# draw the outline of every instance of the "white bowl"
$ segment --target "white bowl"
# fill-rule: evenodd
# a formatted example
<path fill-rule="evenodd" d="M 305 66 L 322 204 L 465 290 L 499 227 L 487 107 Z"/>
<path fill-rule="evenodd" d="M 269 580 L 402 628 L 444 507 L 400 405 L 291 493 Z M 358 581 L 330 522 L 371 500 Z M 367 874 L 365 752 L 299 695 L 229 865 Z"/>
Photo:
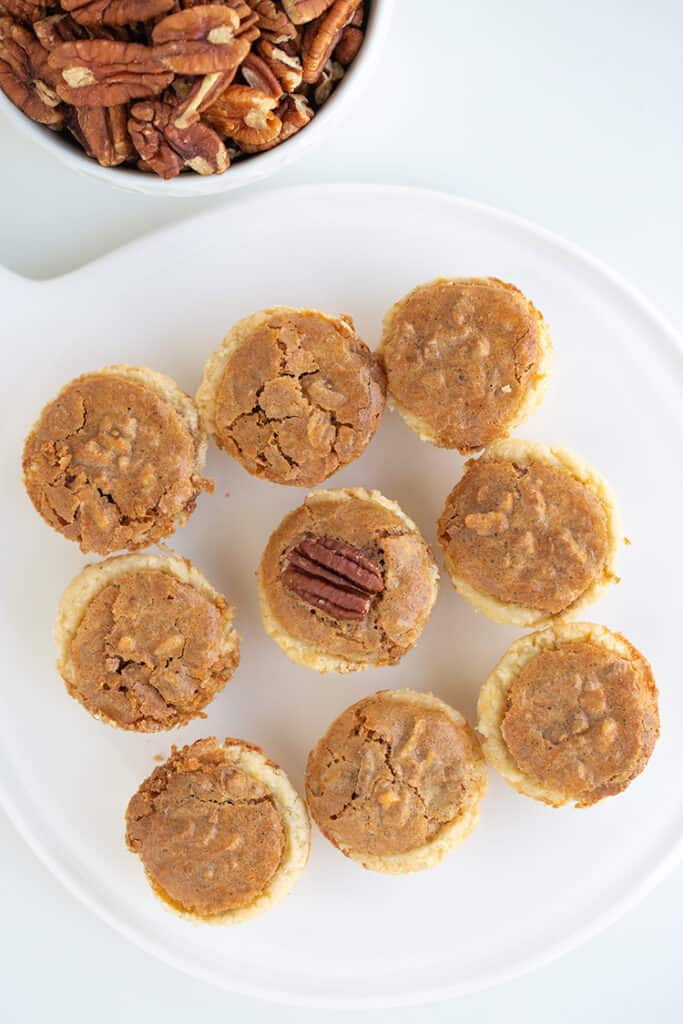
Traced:
<path fill-rule="evenodd" d="M 363 92 L 379 59 L 381 48 L 387 36 L 395 0 L 372 0 L 368 14 L 365 38 L 358 55 L 329 99 L 306 127 L 281 145 L 267 152 L 249 157 L 231 167 L 223 175 L 203 176 L 190 172 L 168 180 L 127 167 L 104 168 L 83 153 L 78 147 L 60 134 L 30 120 L 0 91 L 0 109 L 22 132 L 73 170 L 99 179 L 118 189 L 162 196 L 189 196 L 212 195 L 253 184 L 275 173 L 281 168 L 295 160 L 333 128 L 352 104 Z"/>

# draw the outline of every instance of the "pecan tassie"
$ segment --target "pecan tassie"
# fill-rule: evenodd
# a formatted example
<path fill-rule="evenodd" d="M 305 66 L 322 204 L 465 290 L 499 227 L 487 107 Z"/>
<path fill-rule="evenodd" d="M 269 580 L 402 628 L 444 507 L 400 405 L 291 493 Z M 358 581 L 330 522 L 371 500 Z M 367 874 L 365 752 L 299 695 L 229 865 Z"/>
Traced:
<path fill-rule="evenodd" d="M 31 119 L 67 136 L 103 166 L 131 165 L 167 178 L 191 169 L 202 174 L 222 173 L 233 162 L 275 148 L 303 128 L 328 99 L 363 44 L 366 6 L 359 0 L 71 0 L 0 0 L 0 90 Z"/>
<path fill-rule="evenodd" d="M 360 621 L 366 618 L 374 596 L 384 591 L 384 584 L 380 568 L 358 548 L 339 539 L 328 537 L 303 540 L 288 553 L 282 576 L 283 585 L 307 603 L 339 620 Z"/>

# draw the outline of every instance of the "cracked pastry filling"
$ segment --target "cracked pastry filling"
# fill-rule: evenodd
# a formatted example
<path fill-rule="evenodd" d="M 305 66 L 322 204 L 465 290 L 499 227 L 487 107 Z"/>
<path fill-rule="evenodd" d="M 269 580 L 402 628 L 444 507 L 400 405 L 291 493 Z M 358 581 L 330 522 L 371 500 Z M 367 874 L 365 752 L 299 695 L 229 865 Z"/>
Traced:
<path fill-rule="evenodd" d="M 212 485 L 198 474 L 197 440 L 175 407 L 152 388 L 111 373 L 93 373 L 69 383 L 43 411 L 24 447 L 23 465 L 26 489 L 39 514 L 55 529 L 80 544 L 82 550 L 105 554 L 122 549 L 136 550 L 171 534 L 178 521 L 183 522 L 194 508 L 198 494 Z"/>
<path fill-rule="evenodd" d="M 228 648 L 226 643 L 226 613 L 230 607 L 222 598 L 210 599 L 194 587 L 163 571 L 147 570 L 119 576 L 100 590 L 89 603 L 71 641 L 70 654 L 73 671 L 67 685 L 71 693 L 93 714 L 106 718 L 120 727 L 149 731 L 169 728 L 192 719 L 230 679 L 239 661 L 239 646 L 237 640 Z"/>
<path fill-rule="evenodd" d="M 588 589 L 604 567 L 609 543 L 607 514 L 600 500 L 589 486 L 571 476 L 568 471 L 541 462 L 519 465 L 513 461 L 482 457 L 467 463 L 465 474 L 448 497 L 439 525 L 439 540 L 449 562 L 449 569 L 478 591 L 502 602 L 554 614 L 563 612 Z"/>
<path fill-rule="evenodd" d="M 260 575 L 270 612 L 285 635 L 327 655 L 353 662 L 377 665 L 394 664 L 414 645 L 430 614 L 435 595 L 437 573 L 431 553 L 422 537 L 397 515 L 376 500 L 342 496 L 336 499 L 319 500 L 320 492 L 313 492 L 301 507 L 286 517 L 272 536 L 263 557 Z M 316 561 L 302 571 L 301 553 L 313 550 Z M 322 566 L 320 549 L 326 546 L 333 559 Z M 343 559 L 346 555 L 346 568 L 340 568 Z M 350 573 L 349 558 L 356 572 Z"/>
<path fill-rule="evenodd" d="M 507 748 L 516 765 L 525 776 L 584 807 L 623 790 L 643 769 L 654 747 L 659 729 L 656 693 L 647 676 L 641 659 L 632 662 L 589 641 L 566 642 L 553 649 L 540 650 L 522 667 L 508 688 L 501 730 Z"/>
<path fill-rule="evenodd" d="M 542 316 L 516 287 L 494 279 L 442 279 L 416 288 L 396 304 L 387 316 L 380 351 L 387 375 L 389 392 L 413 428 L 434 444 L 468 453 L 507 435 L 510 426 L 517 422 L 530 394 L 542 378 L 545 350 L 550 346 Z"/>
<path fill-rule="evenodd" d="M 385 382 L 381 368 L 363 341 L 357 336 L 350 318 L 332 319 L 316 312 L 274 311 L 267 321 L 259 323 L 232 353 L 216 391 L 214 418 L 216 441 L 253 474 L 279 483 L 309 486 L 319 483 L 360 455 L 372 437 L 380 421 L 385 402 Z"/>
<path fill-rule="evenodd" d="M 143 783 L 128 805 L 126 839 L 129 849 L 140 856 L 149 880 L 159 896 L 176 909 L 207 919 L 248 907 L 265 892 L 278 870 L 286 851 L 286 832 L 282 817 L 267 786 L 240 768 L 226 761 L 225 752 L 215 739 L 206 739 L 177 751 Z"/>
<path fill-rule="evenodd" d="M 306 791 L 310 812 L 325 836 L 346 853 L 384 857 L 411 852 L 434 841 L 446 825 L 454 821 L 481 788 L 483 768 L 476 738 L 467 723 L 459 726 L 441 710 L 385 697 L 382 693 L 356 703 L 337 718 L 309 756 L 306 774 Z"/>

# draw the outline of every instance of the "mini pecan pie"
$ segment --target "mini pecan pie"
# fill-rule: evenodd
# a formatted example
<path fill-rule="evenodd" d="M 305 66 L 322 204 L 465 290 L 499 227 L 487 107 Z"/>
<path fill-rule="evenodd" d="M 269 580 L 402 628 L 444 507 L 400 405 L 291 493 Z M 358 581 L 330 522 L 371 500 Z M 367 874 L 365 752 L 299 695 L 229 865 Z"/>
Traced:
<path fill-rule="evenodd" d="M 545 630 L 522 637 L 511 646 L 483 686 L 478 705 L 480 732 L 487 761 L 518 791 L 555 807 L 570 802 L 583 808 L 624 790 L 646 766 L 659 734 L 658 693 L 649 663 L 624 637 L 598 625 L 582 623 L 559 623 Z"/>
<path fill-rule="evenodd" d="M 167 906 L 183 916 L 206 923 L 232 925 L 267 911 L 289 894 L 307 864 L 310 842 L 310 824 L 305 806 L 282 770 L 257 747 L 242 740 L 207 738 L 173 751 L 169 759 L 148 777 L 131 800 L 126 811 L 126 840 L 130 850 L 139 855 L 153 891 Z"/>
<path fill-rule="evenodd" d="M 148 369 L 117 365 L 79 377 L 65 386 L 56 398 L 45 407 L 24 444 L 23 467 L 25 488 L 37 511 L 52 528 L 80 544 L 81 550 L 105 555 L 120 549 L 136 550 L 164 538 L 186 522 L 202 490 L 212 490 L 212 483 L 201 475 L 206 453 L 206 439 L 193 402 L 170 378 Z"/>
<path fill-rule="evenodd" d="M 451 581 L 460 594 L 494 621 L 525 626 L 543 625 L 562 616 L 571 615 L 596 600 L 609 585 L 619 580 L 615 573 L 616 551 L 621 538 L 619 519 L 614 497 L 603 478 L 571 451 L 536 443 L 513 440 L 496 443 L 478 458 L 467 462 L 464 475 L 448 497 L 437 529 Z"/>
<path fill-rule="evenodd" d="M 438 572 L 429 548 L 415 525 L 396 504 L 375 491 L 357 489 L 317 491 L 308 495 L 303 505 L 286 516 L 270 538 L 259 567 L 259 594 L 265 630 L 292 660 L 321 672 L 347 672 L 395 663 L 414 646 L 429 617 L 438 592 Z"/>
<path fill-rule="evenodd" d="M 516 287 L 493 278 L 442 278 L 416 288 L 394 305 L 386 315 L 379 353 L 385 367 L 390 398 L 402 417 L 421 439 L 435 445 L 468 453 L 509 435 L 511 429 L 526 420 L 541 402 L 551 354 L 551 341 L 543 316 Z"/>
<path fill-rule="evenodd" d="M 184 559 L 144 553 L 115 557 L 87 567 L 68 585 L 61 600 L 55 628 L 59 669 L 69 692 L 95 717 L 117 727 L 143 732 L 167 729 L 184 724 L 198 715 L 231 678 L 239 662 L 239 639 L 232 625 L 233 609 L 200 572 Z"/>
<path fill-rule="evenodd" d="M 369 869 L 389 873 L 405 873 L 432 867 L 467 837 L 478 820 L 480 802 L 487 785 L 486 767 L 475 732 L 460 714 L 433 695 L 407 690 L 382 691 L 349 707 L 333 723 L 309 755 L 306 772 L 306 797 L 311 814 L 325 836 L 346 855 Z"/>
<path fill-rule="evenodd" d="M 384 375 L 372 353 L 358 336 L 349 317 L 334 318 L 316 311 L 279 307 L 251 315 L 236 324 L 207 363 L 197 397 L 200 412 L 217 444 L 236 458 L 250 473 L 281 484 L 311 486 L 321 482 L 362 453 L 379 424 L 385 401 Z"/>

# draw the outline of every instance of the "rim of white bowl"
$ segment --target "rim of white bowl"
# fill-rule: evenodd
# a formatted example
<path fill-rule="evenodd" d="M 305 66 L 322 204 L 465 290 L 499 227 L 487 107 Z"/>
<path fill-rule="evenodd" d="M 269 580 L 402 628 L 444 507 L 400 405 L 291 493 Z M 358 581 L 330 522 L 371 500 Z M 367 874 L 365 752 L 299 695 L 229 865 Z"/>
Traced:
<path fill-rule="evenodd" d="M 213 195 L 254 184 L 270 176 L 296 160 L 319 141 L 340 119 L 366 87 L 378 63 L 381 50 L 389 31 L 395 0 L 371 0 L 363 46 L 343 78 L 328 100 L 307 126 L 280 146 L 236 163 L 221 175 L 205 176 L 187 173 L 168 180 L 128 167 L 105 168 L 87 156 L 65 137 L 31 120 L 0 91 L 0 111 L 23 133 L 65 165 L 77 172 L 100 180 L 117 189 L 150 195 L 187 197 Z"/>

